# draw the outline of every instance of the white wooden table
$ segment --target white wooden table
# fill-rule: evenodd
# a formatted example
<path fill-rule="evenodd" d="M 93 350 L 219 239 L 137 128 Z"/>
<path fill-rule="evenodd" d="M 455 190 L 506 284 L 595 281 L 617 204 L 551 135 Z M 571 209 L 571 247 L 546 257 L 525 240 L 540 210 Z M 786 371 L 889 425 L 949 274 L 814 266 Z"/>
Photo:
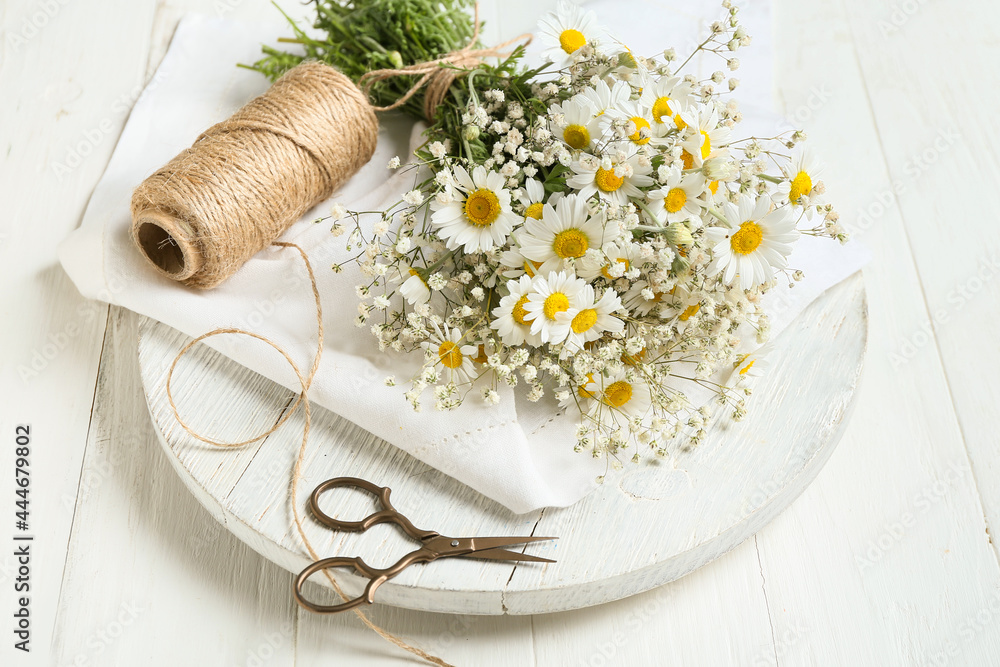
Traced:
<path fill-rule="evenodd" d="M 998 85 L 1000 6 L 989 0 L 775 0 L 776 83 L 786 113 L 805 127 L 828 166 L 825 179 L 848 224 L 875 252 L 865 276 L 871 319 L 868 360 L 857 407 L 844 439 L 814 484 L 772 524 L 728 555 L 675 583 L 626 600 L 574 612 L 530 617 L 447 616 L 376 607 L 371 616 L 385 627 L 458 665 L 1000 665 L 1000 565 L 991 535 L 1000 527 L 1000 436 L 994 422 L 1000 412 L 1000 285 Z M 136 316 L 81 299 L 55 260 L 55 243 L 77 224 L 134 101 L 162 56 L 179 16 L 191 9 L 275 22 L 275 10 L 265 1 L 9 0 L 0 6 L 0 255 L 2 375 L 0 421 L 3 498 L 9 498 L 0 551 L 0 586 L 5 626 L 0 665 L 241 665 L 416 664 L 348 617 L 321 618 L 298 612 L 287 594 L 291 575 L 260 557 L 220 527 L 184 488 L 156 444 L 139 385 L 136 357 Z M 10 628 L 16 567 L 11 551 L 13 427 L 31 423 L 33 435 L 32 654 L 13 652 Z M 483 3 L 494 34 L 518 34 L 517 3 Z M 301 16 L 309 9 L 283 3 Z"/>

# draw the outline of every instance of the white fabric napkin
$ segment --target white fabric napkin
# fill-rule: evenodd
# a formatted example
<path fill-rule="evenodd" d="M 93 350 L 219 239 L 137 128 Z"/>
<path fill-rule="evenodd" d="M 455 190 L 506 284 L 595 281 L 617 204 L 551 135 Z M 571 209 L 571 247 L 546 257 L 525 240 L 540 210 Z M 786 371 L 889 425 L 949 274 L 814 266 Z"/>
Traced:
<path fill-rule="evenodd" d="M 301 368 L 308 368 L 316 346 L 314 305 L 300 257 L 293 249 L 268 249 L 255 256 L 230 280 L 209 292 L 190 289 L 160 276 L 147 265 L 128 237 L 130 192 L 147 176 L 188 145 L 206 128 L 225 118 L 269 85 L 263 76 L 234 66 L 258 59 L 260 43 L 273 43 L 281 34 L 274 25 L 254 25 L 190 15 L 182 20 L 159 70 L 136 103 L 106 171 L 93 194 L 82 223 L 60 246 L 60 260 L 83 295 L 124 306 L 195 336 L 219 327 L 248 328 L 281 344 Z M 404 161 L 420 131 L 404 117 L 384 115 L 376 155 L 336 196 L 291 227 L 281 238 L 303 246 L 315 267 L 325 312 L 326 352 L 310 392 L 311 400 L 345 417 L 516 512 L 572 504 L 593 489 L 605 463 L 573 452 L 575 420 L 568 416 L 555 419 L 552 403 L 529 404 L 505 389 L 500 405 L 488 407 L 473 398 L 454 412 L 435 412 L 430 396 L 425 411 L 415 414 L 403 397 L 403 388 L 383 385 L 387 374 L 405 381 L 420 361 L 378 352 L 368 329 L 353 326 L 356 305 L 354 272 L 335 274 L 327 268 L 345 254 L 343 240 L 330 237 L 329 226 L 311 223 L 336 200 L 355 210 L 381 209 L 411 187 L 413 178 L 386 171 L 387 160 L 398 154 Z M 716 2 L 704 2 L 705 9 L 678 0 L 631 1 L 596 5 L 600 18 L 612 25 L 637 11 L 654 12 L 661 20 L 634 22 L 625 36 L 636 52 L 652 54 L 673 43 L 679 47 L 693 44 L 697 31 L 718 17 Z M 775 334 L 822 291 L 856 271 L 866 260 L 862 250 L 804 237 L 791 261 L 793 266 L 808 269 L 808 278 L 790 292 L 772 322 Z M 740 53 L 747 72 L 743 99 L 749 127 L 772 136 L 782 121 L 764 110 L 771 106 L 768 4 L 756 2 L 742 16 L 756 33 L 757 46 Z M 263 344 L 245 337 L 215 337 L 208 343 L 234 360 L 296 391 L 298 384 L 284 360 Z M 719 65 L 707 62 L 707 75 Z"/>

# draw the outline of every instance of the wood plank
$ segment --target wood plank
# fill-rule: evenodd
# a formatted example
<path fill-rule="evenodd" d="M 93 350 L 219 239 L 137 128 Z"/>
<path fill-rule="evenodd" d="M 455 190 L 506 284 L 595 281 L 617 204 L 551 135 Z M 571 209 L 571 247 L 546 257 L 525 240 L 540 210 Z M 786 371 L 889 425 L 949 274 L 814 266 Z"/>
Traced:
<path fill-rule="evenodd" d="M 106 305 L 83 300 L 57 263 L 55 244 L 78 224 L 91 191 L 100 176 L 140 84 L 152 6 L 118 1 L 102 4 L 101 15 L 85 3 L 14 1 L 4 3 L 0 18 L 3 54 L 0 62 L 0 199 L 5 205 L 0 226 L 0 310 L 5 324 L 0 330 L 3 417 L 0 429 L 5 445 L 0 450 L 0 466 L 5 472 L 13 469 L 13 425 L 31 423 L 33 431 L 31 531 L 35 536 L 31 598 L 33 625 L 32 654 L 15 652 L 10 641 L 2 642 L 0 664 L 47 665 L 63 569 L 78 489 L 83 493 L 104 479 L 99 469 L 80 475 L 108 310 Z M 12 551 L 5 548 L 0 563 L 0 584 L 10 592 L 14 575 Z"/>
<path fill-rule="evenodd" d="M 936 229 L 938 222 L 931 207 L 916 216 L 901 215 L 893 199 L 873 207 L 892 187 L 894 158 L 882 154 L 886 127 L 902 124 L 898 105 L 888 105 L 881 96 L 888 80 L 872 80 L 867 70 L 891 51 L 872 28 L 887 10 L 882 3 L 799 3 L 782 0 L 776 4 L 778 83 L 787 114 L 800 119 L 812 136 L 809 142 L 828 164 L 824 179 L 846 222 L 876 255 L 870 271 L 865 272 L 871 303 L 872 333 L 868 363 L 857 412 L 838 452 L 813 486 L 788 511 L 757 536 L 762 567 L 776 638 L 776 664 L 995 664 L 999 651 L 996 627 L 971 620 L 979 613 L 996 620 L 995 592 L 1000 585 L 1000 573 L 986 538 L 983 514 L 939 356 L 931 348 L 905 366 L 893 366 L 889 357 L 900 340 L 918 329 L 928 313 L 906 237 Z M 936 85 L 942 74 L 921 69 L 906 87 L 914 93 Z M 930 199 L 945 193 L 928 182 L 909 189 L 925 188 Z M 943 21 L 935 23 L 937 34 L 956 34 L 943 26 L 954 25 Z M 923 135 L 911 126 L 903 131 L 913 140 Z M 921 40 L 915 38 L 911 48 L 919 51 Z M 952 72 L 964 68 L 952 60 Z"/>
<path fill-rule="evenodd" d="M 774 647 L 766 599 L 763 593 L 761 574 L 752 538 L 720 559 L 677 581 L 630 598 L 587 609 L 533 617 L 537 664 L 600 667 L 608 665 L 765 665 L 773 664 Z"/>
<path fill-rule="evenodd" d="M 94 417 L 64 581 L 54 653 L 59 664 L 204 664 L 293 664 L 296 627 L 289 592 L 289 578 L 234 539 L 189 496 L 158 451 L 136 380 L 134 315 L 115 309 L 96 399 Z M 96 72 L 113 63 L 127 65 L 131 77 L 126 94 L 103 101 L 90 99 L 88 108 L 103 108 L 113 102 L 125 115 L 165 51 L 180 12 L 203 6 L 193 2 L 184 7 L 148 2 L 107 9 L 144 30 L 134 30 L 129 41 L 119 38 L 119 21 L 108 22 L 92 12 L 64 27 L 87 40 L 59 39 L 93 49 L 98 23 L 116 32 L 114 38 L 101 40 L 114 53 L 95 52 L 100 68 L 88 60 L 86 64 Z M 268 4 L 216 3 L 216 12 L 267 13 L 278 26 L 282 21 Z M 115 141 L 110 137 L 101 155 L 91 158 L 99 176 Z M 64 48 L 65 58 L 76 58 L 74 48 Z M 79 26 L 93 24 L 93 30 L 79 30 Z M 114 137 L 122 125 L 116 120 Z"/>
<path fill-rule="evenodd" d="M 109 472 L 79 500 L 64 581 L 60 612 L 55 632 L 55 664 L 141 665 L 252 664 L 254 658 L 271 665 L 294 665 L 295 607 L 290 595 L 290 575 L 258 556 L 217 523 L 184 488 L 157 446 L 139 384 L 135 345 L 138 315 L 113 307 L 94 408 L 94 427 L 90 435 L 84 469 L 86 475 L 104 468 Z"/>
<path fill-rule="evenodd" d="M 996 427 L 1000 394 L 1000 352 L 995 333 L 1000 326 L 1000 237 L 997 233 L 1000 168 L 996 150 L 1000 143 L 996 108 L 1000 87 L 1000 47 L 993 28 L 1000 17 L 998 4 L 982 0 L 962 3 L 902 3 L 891 12 L 878 11 L 854 0 L 848 2 L 858 53 L 888 171 L 904 227 L 897 243 L 912 251 L 926 308 L 919 319 L 897 331 L 887 351 L 892 368 L 900 372 L 939 356 L 946 372 L 949 400 L 953 402 L 990 534 L 1000 532 L 1000 434 Z M 925 49 L 925 44 L 946 34 L 961 37 L 942 49 Z M 994 538 L 993 547 L 1000 556 L 1000 546 Z"/>

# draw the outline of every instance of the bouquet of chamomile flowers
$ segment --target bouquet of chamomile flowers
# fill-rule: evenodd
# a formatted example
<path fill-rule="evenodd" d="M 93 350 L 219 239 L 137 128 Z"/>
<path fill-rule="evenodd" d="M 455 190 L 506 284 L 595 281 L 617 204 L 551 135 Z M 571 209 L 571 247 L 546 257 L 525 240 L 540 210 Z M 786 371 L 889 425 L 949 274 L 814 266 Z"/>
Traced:
<path fill-rule="evenodd" d="M 846 240 L 811 159 L 800 149 L 801 131 L 765 138 L 736 138 L 741 116 L 737 102 L 726 99 L 739 82 L 727 74 L 740 66 L 734 53 L 751 41 L 738 21 L 738 9 L 726 1 L 725 16 L 686 60 L 669 48 L 655 57 L 638 54 L 602 31 L 594 14 L 567 3 L 541 20 L 537 36 L 546 44 L 544 67 L 525 69 L 521 48 L 492 66 L 483 63 L 456 80 L 413 160 L 402 168 L 397 157 L 388 166 L 413 170 L 414 188 L 389 210 L 363 213 L 334 206 L 331 228 L 354 250 L 363 278 L 357 325 L 368 327 L 382 349 L 423 354 L 422 370 L 407 381 L 406 399 L 417 410 L 431 396 L 436 409 L 451 410 L 466 401 L 498 402 L 500 385 L 512 386 L 530 401 L 549 400 L 553 411 L 568 411 L 578 419 L 576 448 L 596 455 L 663 454 L 672 441 L 692 446 L 702 439 L 713 410 L 722 405 L 739 420 L 751 389 L 744 380 L 763 369 L 770 325 L 760 297 L 770 290 L 791 288 L 803 275 L 786 261 L 801 234 Z M 698 51 L 717 55 L 721 69 L 704 81 L 684 72 Z M 717 400 L 695 405 L 689 394 L 711 392 Z"/>

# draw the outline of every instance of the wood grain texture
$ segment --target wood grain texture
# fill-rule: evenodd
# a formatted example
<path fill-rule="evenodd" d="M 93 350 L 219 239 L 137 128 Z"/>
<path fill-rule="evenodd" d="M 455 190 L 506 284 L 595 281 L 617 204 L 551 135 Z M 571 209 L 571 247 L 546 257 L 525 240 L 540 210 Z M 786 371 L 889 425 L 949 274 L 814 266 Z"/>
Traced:
<path fill-rule="evenodd" d="M 441 615 L 384 607 L 373 610 L 379 623 L 460 665 L 694 665 L 798 666 L 857 665 L 1000 665 L 997 567 L 987 528 L 996 534 L 999 452 L 996 445 L 997 281 L 986 281 L 960 309 L 948 297 L 971 281 L 981 251 L 995 248 L 996 153 L 996 41 L 990 31 L 1000 20 L 997 3 L 774 0 L 777 91 L 787 114 L 810 132 L 812 146 L 827 166 L 824 178 L 846 221 L 877 256 L 864 275 L 872 315 L 869 354 L 856 408 L 842 442 L 813 485 L 776 520 L 732 552 L 676 582 L 627 599 L 587 609 L 532 617 Z M 48 337 L 64 332 L 82 303 L 55 264 L 54 244 L 80 219 L 88 194 L 103 170 L 137 85 L 154 70 L 181 14 L 192 11 L 271 22 L 277 35 L 287 32 L 266 0 L 149 0 L 95 4 L 68 2 L 20 49 L 10 40 L 40 8 L 39 0 L 10 0 L 0 5 L 0 199 L 6 206 L 0 229 L 4 349 L 3 425 L 26 417 L 47 430 L 36 474 L 44 483 L 39 500 L 60 506 L 45 514 L 45 551 L 38 569 L 49 582 L 37 605 L 39 646 L 27 661 L 0 646 L 2 665 L 58 665 L 45 646 L 63 561 L 60 657 L 86 657 L 88 665 L 387 665 L 417 664 L 348 617 L 322 618 L 288 609 L 286 585 L 259 585 L 262 570 L 288 577 L 233 537 L 193 500 L 159 453 L 138 387 L 134 337 L 103 336 L 106 306 L 90 304 L 99 314 L 33 383 L 6 374 Z M 552 2 L 483 0 L 488 37 L 517 34 Z M 60 180 L 47 170 L 107 116 L 113 127 L 73 172 Z M 140 632 L 133 623 L 98 654 L 97 631 L 114 630 L 120 604 L 147 594 L 152 593 Z M 915 171 L 915 160 L 953 120 L 963 139 L 926 169 Z M 102 383 L 103 407 L 88 423 L 100 356 L 120 346 L 112 381 Z M 108 458 L 88 452 L 111 444 L 125 473 L 108 478 Z M 147 472 L 153 483 L 101 494 Z M 889 362 L 908 342 L 916 348 L 904 365 Z M 901 28 L 884 36 L 879 23 L 896 18 Z M 310 8 L 283 1 L 283 9 L 304 16 Z M 65 543 L 75 508 L 73 543 Z M 948 321 L 932 319 L 944 307 Z"/>
<path fill-rule="evenodd" d="M 14 651 L 10 633 L 0 645 L 0 665 L 49 665 L 47 650 L 59 605 L 62 570 L 77 497 L 85 494 L 93 478 L 81 474 L 86 441 L 92 428 L 92 407 L 108 311 L 108 305 L 84 300 L 57 263 L 55 244 L 79 223 L 82 211 L 106 164 L 135 94 L 140 91 L 147 44 L 142 36 L 152 21 L 152 6 L 112 0 L 102 5 L 102 11 L 128 18 L 138 34 L 124 34 L 111 22 L 89 25 L 94 13 L 83 3 L 11 1 L 0 4 L 0 203 L 0 350 L 0 458 L 5 512 L 0 574 L 4 616 L 13 615 L 18 564 L 9 538 L 14 532 L 14 427 L 24 423 L 32 428 L 31 479 L 29 534 L 34 535 L 31 584 L 32 654 Z M 73 26 L 88 24 L 88 38 L 67 39 Z M 118 48 L 136 54 L 132 59 L 115 58 Z"/>
<path fill-rule="evenodd" d="M 839 439 L 861 370 L 867 335 L 866 303 L 860 275 L 828 291 L 780 337 L 772 371 L 757 389 L 751 417 L 741 424 L 721 423 L 696 451 L 678 453 L 677 470 L 666 465 L 627 465 L 621 473 L 612 471 L 598 490 L 572 507 L 516 515 L 328 411 L 316 407 L 300 490 L 301 512 L 308 517 L 305 502 L 309 491 L 328 477 L 357 476 L 393 488 L 395 505 L 416 523 L 450 535 L 560 535 L 560 542 L 533 546 L 531 552 L 559 560 L 556 564 L 508 566 L 487 561 L 455 560 L 408 570 L 379 589 L 379 602 L 413 609 L 464 614 L 525 614 L 554 612 L 598 604 L 642 592 L 681 577 L 732 548 L 760 529 L 799 495 L 832 452 Z M 149 409 L 172 464 L 201 502 L 236 535 L 260 553 L 294 573 L 309 563 L 291 524 L 288 485 L 302 426 L 296 417 L 261 444 L 234 451 L 203 444 L 179 426 L 166 395 L 166 375 L 176 354 L 190 339 L 160 323 L 145 319 L 140 329 L 139 360 Z M 203 345 L 180 365 L 171 385 L 184 419 L 200 433 L 235 443 L 271 425 L 291 399 L 288 392 Z M 406 542 L 387 527 L 374 535 L 335 534 L 311 522 L 310 540 L 323 555 L 358 555 L 387 566 L 405 552 Z M 361 585 L 360 579 L 346 572 L 342 578 L 349 592 Z M 368 512 L 356 503 L 347 505 L 361 517 Z M 325 501 L 347 516 L 335 497 Z M 400 396 L 400 404 L 386 409 L 408 409 Z M 354 499 L 340 496 L 341 505 Z"/>

